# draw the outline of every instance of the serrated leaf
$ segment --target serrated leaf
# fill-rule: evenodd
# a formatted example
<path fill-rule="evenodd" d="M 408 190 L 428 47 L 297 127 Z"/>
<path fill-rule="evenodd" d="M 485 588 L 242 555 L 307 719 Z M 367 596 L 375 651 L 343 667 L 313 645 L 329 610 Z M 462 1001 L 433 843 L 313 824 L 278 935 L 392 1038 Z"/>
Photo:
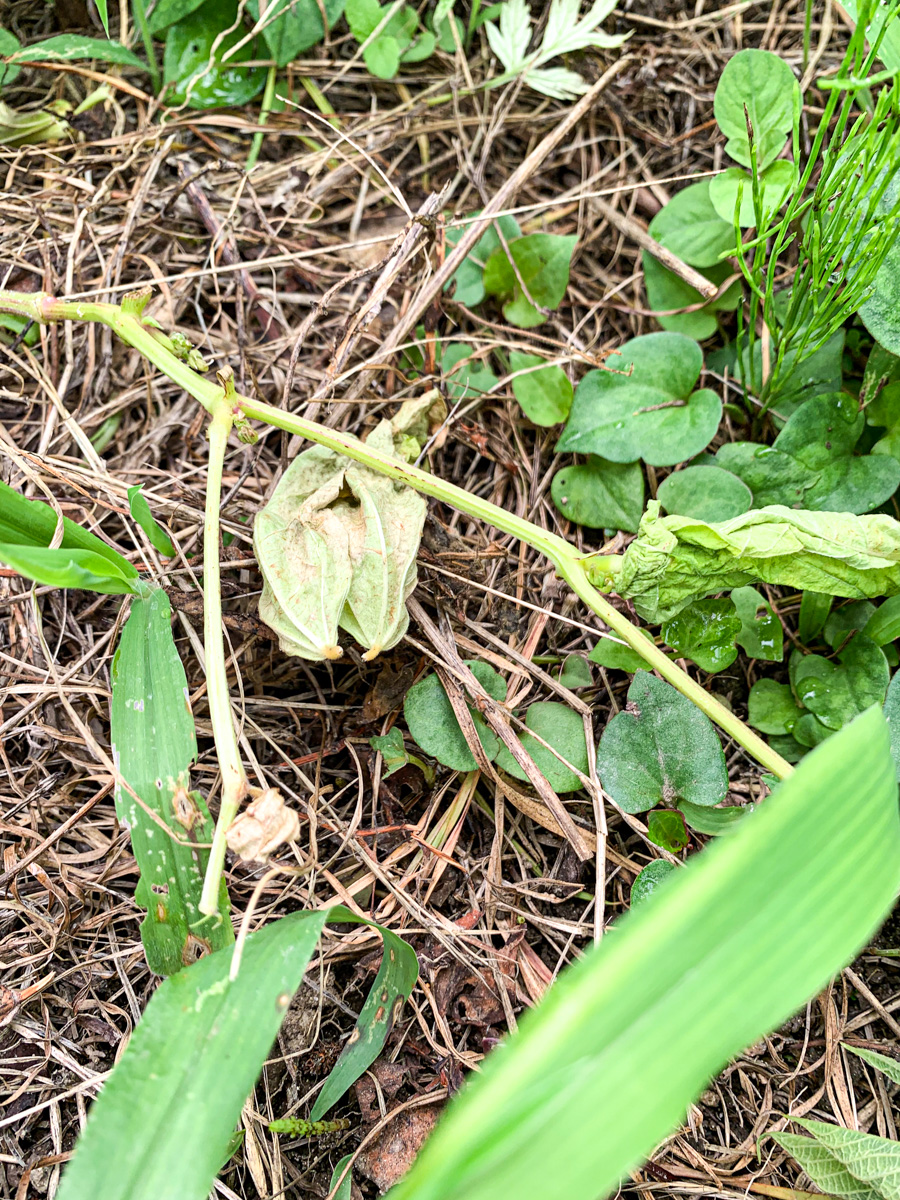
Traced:
<path fill-rule="evenodd" d="M 767 661 L 781 661 L 783 657 L 784 631 L 780 620 L 766 599 L 753 587 L 745 587 L 732 590 L 731 598 L 741 622 L 741 628 L 735 639 L 751 658 Z"/>
<path fill-rule="evenodd" d="M 573 397 L 573 386 L 561 367 L 553 364 L 541 365 L 545 361 L 539 356 L 512 351 L 510 355 L 510 371 L 514 374 L 518 372 L 527 372 L 513 378 L 511 384 L 514 396 L 527 417 L 536 425 L 546 427 L 562 423 L 568 417 Z"/>
<path fill-rule="evenodd" d="M 663 639 L 679 657 L 687 657 L 704 670 L 713 673 L 725 669 L 738 657 L 734 639 L 741 631 L 742 623 L 730 598 L 698 600 L 663 625 L 660 632 Z"/>
<path fill-rule="evenodd" d="M 436 674 L 430 674 L 413 686 L 407 694 L 404 703 L 404 713 L 411 736 L 424 752 L 455 771 L 470 771 L 476 769 L 477 763 L 469 748 L 442 683 Z M 485 663 L 475 660 L 466 663 L 484 689 L 498 702 L 506 698 L 506 684 L 501 676 Z M 479 712 L 468 706 L 482 746 L 489 761 L 495 760 L 500 746 L 499 738 L 487 727 Z"/>
<path fill-rule="evenodd" d="M 577 524 L 597 528 L 608 528 L 636 532 L 641 518 L 644 500 L 644 477 L 639 463 L 608 462 L 595 455 L 589 455 L 586 463 L 560 469 L 555 475 L 551 484 L 552 499 L 563 516 Z"/>
<path fill-rule="evenodd" d="M 584 775 L 589 771 L 583 719 L 566 705 L 555 701 L 537 701 L 529 707 L 525 720 L 527 728 L 539 736 L 561 754 L 564 759 Z M 550 751 L 524 731 L 520 736 L 520 741 L 556 794 L 579 790 L 583 785 L 580 778 Z M 528 777 L 506 746 L 501 745 L 495 759 L 496 765 L 515 778 L 526 781 Z"/>
<path fill-rule="evenodd" d="M 654 333 L 633 339 L 606 360 L 607 370 L 588 371 L 576 390 L 569 422 L 556 448 L 557 452 L 595 453 L 615 462 L 628 463 L 641 458 L 655 466 L 673 465 L 702 452 L 716 434 L 721 416 L 721 399 L 709 389 L 692 392 L 702 367 L 702 352 L 696 342 L 676 333 Z"/>
<path fill-rule="evenodd" d="M 597 768 L 603 787 L 620 807 L 628 813 L 645 812 L 660 803 L 673 804 L 685 799 L 700 805 L 711 806 L 720 803 L 728 792 L 728 778 L 723 751 L 712 723 L 698 708 L 669 685 L 643 670 L 638 670 L 629 689 L 627 708 L 613 717 L 602 734 L 597 755 Z"/>
<path fill-rule="evenodd" d="M 752 492 L 740 478 L 718 466 L 696 465 L 672 473 L 657 488 L 657 498 L 666 512 L 707 520 L 725 520 L 748 511 L 752 504 Z"/>
<path fill-rule="evenodd" d="M 719 78 L 714 100 L 714 113 L 720 128 L 727 138 L 726 152 L 748 169 L 752 163 L 748 135 L 748 120 L 753 131 L 754 147 L 759 170 L 765 169 L 780 153 L 793 126 L 794 100 L 797 84 L 791 69 L 779 55 L 765 50 L 750 49 L 739 52 L 729 59 Z"/>

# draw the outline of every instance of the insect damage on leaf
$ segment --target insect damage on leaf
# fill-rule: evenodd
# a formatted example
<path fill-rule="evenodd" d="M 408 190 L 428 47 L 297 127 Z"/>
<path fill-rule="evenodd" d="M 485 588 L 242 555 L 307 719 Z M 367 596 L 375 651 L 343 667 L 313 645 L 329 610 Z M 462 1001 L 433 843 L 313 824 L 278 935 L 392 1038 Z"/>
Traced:
<path fill-rule="evenodd" d="M 426 500 L 411 488 L 321 446 L 314 446 L 291 463 L 266 506 L 256 515 L 253 544 L 264 580 L 259 617 L 276 632 L 283 652 L 314 661 L 341 657 L 337 629 L 344 629 L 366 648 L 366 660 L 397 644 L 407 630 L 408 618 L 405 602 L 417 583 L 416 558 L 426 510 Z M 442 420 L 444 403 L 429 398 L 405 403 L 393 420 L 382 420 L 370 434 L 366 444 L 401 461 L 416 456 L 431 424 Z"/>

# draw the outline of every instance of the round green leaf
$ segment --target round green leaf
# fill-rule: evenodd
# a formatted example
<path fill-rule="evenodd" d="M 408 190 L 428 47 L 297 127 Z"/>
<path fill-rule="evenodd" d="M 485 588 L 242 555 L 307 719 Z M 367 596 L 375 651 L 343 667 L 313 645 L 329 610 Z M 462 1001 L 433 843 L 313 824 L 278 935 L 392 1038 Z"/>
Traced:
<path fill-rule="evenodd" d="M 554 701 L 532 703 L 525 718 L 527 728 L 537 734 L 552 746 L 570 763 L 584 774 L 589 771 L 583 719 L 565 704 Z M 557 794 L 575 791 L 583 787 L 580 778 L 539 742 L 525 732 L 520 735 L 521 743 Z M 506 747 L 501 745 L 496 757 L 496 765 L 517 779 L 527 782 L 527 776 Z"/>
<path fill-rule="evenodd" d="M 750 489 L 739 477 L 717 466 L 689 466 L 670 475 L 658 487 L 657 498 L 667 512 L 699 519 L 705 521 L 723 521 L 737 516 L 751 509 L 753 498 Z"/>
<path fill-rule="evenodd" d="M 545 361 L 538 356 L 512 351 L 510 355 L 510 369 L 512 373 L 528 371 L 512 379 L 513 394 L 527 417 L 538 426 L 547 427 L 562 423 L 568 417 L 573 397 L 573 385 L 559 365 L 540 365 Z"/>
<path fill-rule="evenodd" d="M 753 196 L 752 178 L 749 173 L 739 168 L 729 168 L 710 181 L 709 196 L 716 213 L 731 225 L 740 192 L 741 200 L 739 223 L 742 227 L 751 227 L 757 224 Z M 768 217 L 779 209 L 796 184 L 797 172 L 793 164 L 785 160 L 777 160 L 759 175 L 762 212 Z"/>
<path fill-rule="evenodd" d="M 761 171 L 779 155 L 793 126 L 794 96 L 797 86 L 793 72 L 781 57 L 769 51 L 750 49 L 739 52 L 730 59 L 721 74 L 714 98 L 714 113 L 721 130 L 728 139 L 726 152 L 745 167 L 751 167 L 750 145 L 748 139 L 748 119 L 752 128 L 758 166 Z"/>
<path fill-rule="evenodd" d="M 381 34 L 363 50 L 363 57 L 367 68 L 372 75 L 382 79 L 390 79 L 396 76 L 400 63 L 400 47 L 396 38 L 385 34 Z"/>
<path fill-rule="evenodd" d="M 593 683 L 593 678 L 590 666 L 584 656 L 578 653 L 570 653 L 563 662 L 558 681 L 561 686 L 571 689 L 590 687 Z"/>
<path fill-rule="evenodd" d="M 714 806 L 724 799 L 728 790 L 728 777 L 723 751 L 712 723 L 694 704 L 669 685 L 640 669 L 629 688 L 627 708 L 612 718 L 601 737 L 597 759 L 597 768 L 604 789 L 623 810 L 632 814 L 650 810 L 660 803 L 674 804 L 683 799 L 705 806 Z"/>
<path fill-rule="evenodd" d="M 633 672 L 645 667 L 645 660 L 634 649 L 613 637 L 602 637 L 588 654 L 589 660 L 598 664 L 607 669 L 623 670 Z M 644 629 L 640 629 L 640 633 L 652 644 L 655 639 Z"/>
<path fill-rule="evenodd" d="M 674 865 L 663 859 L 659 859 L 652 862 L 641 871 L 633 882 L 630 893 L 630 901 L 632 906 L 640 903 L 648 898 L 677 869 Z"/>
<path fill-rule="evenodd" d="M 240 28 L 227 35 L 217 48 L 211 69 L 209 64 L 214 41 L 222 30 L 235 22 L 236 5 L 224 10 L 218 0 L 207 0 L 202 6 L 168 30 L 164 56 L 164 81 L 172 86 L 166 95 L 170 103 L 179 105 L 187 102 L 190 107 L 202 109 L 223 105 L 239 106 L 251 100 L 265 85 L 266 69 L 261 67 L 248 68 L 240 64 L 264 56 L 255 39 L 248 43 L 223 65 L 221 61 L 223 55 L 244 37 L 244 30 Z"/>
<path fill-rule="evenodd" d="M 756 681 L 751 689 L 748 700 L 748 721 L 756 729 L 768 735 L 786 735 L 791 733 L 803 710 L 798 706 L 788 685 L 767 679 Z"/>
<path fill-rule="evenodd" d="M 735 640 L 741 629 L 741 621 L 736 612 L 733 602 L 728 598 L 723 599 L 698 599 L 662 626 L 661 633 L 664 640 L 679 657 L 687 657 L 704 670 L 712 673 L 720 671 L 732 664 L 737 656 Z"/>
<path fill-rule="evenodd" d="M 21 44 L 17 38 L 7 30 L 0 28 L 0 57 L 7 57 L 15 54 L 21 50 Z M 12 83 L 19 74 L 21 69 L 17 66 L 0 64 L 0 86 L 7 86 Z"/>
<path fill-rule="evenodd" d="M 461 771 L 476 770 L 477 764 L 468 746 L 441 681 L 436 674 L 430 674 L 413 686 L 407 693 L 404 704 L 404 713 L 410 733 L 422 750 L 450 768 Z M 466 663 L 480 683 L 495 700 L 502 701 L 506 695 L 506 683 L 500 675 L 485 663 L 475 660 Z M 487 726 L 481 716 L 470 707 L 470 711 L 482 745 L 489 760 L 494 759 L 500 746 L 499 740 Z"/>
<path fill-rule="evenodd" d="M 489 257 L 484 272 L 484 288 L 490 294 L 509 298 L 502 308 L 506 319 L 520 328 L 529 328 L 543 323 L 547 316 L 536 307 L 555 310 L 561 302 L 568 284 L 571 258 L 577 243 L 577 237 L 538 233 L 524 236 L 509 244 L 510 259 L 502 246 Z M 533 304 L 524 295 L 522 284 L 526 287 Z"/>
<path fill-rule="evenodd" d="M 698 267 L 711 267 L 718 264 L 723 253 L 733 252 L 735 244 L 735 237 L 730 217 L 724 220 L 712 203 L 709 180 L 704 180 L 677 192 L 652 220 L 649 225 L 649 234 L 683 261 Z"/>
<path fill-rule="evenodd" d="M 639 463 L 622 463 L 608 462 L 592 454 L 586 463 L 564 468 L 557 472 L 552 481 L 551 492 L 554 503 L 564 516 L 577 524 L 602 529 L 608 528 L 637 532 L 643 508 L 644 496 L 644 479 Z"/>
<path fill-rule="evenodd" d="M 402 54 L 401 59 L 402 63 L 413 63 L 426 60 L 434 53 L 437 43 L 437 39 L 434 34 L 427 30 L 419 33 L 418 37 Z"/>

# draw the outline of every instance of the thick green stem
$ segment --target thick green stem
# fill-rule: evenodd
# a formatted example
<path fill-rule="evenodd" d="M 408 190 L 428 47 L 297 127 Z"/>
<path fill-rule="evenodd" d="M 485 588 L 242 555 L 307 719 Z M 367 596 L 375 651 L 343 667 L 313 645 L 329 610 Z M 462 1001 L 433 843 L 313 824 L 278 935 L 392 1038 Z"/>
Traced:
<path fill-rule="evenodd" d="M 222 782 L 222 797 L 199 907 L 204 914 L 216 914 L 226 849 L 225 833 L 233 821 L 247 792 L 247 781 L 241 760 L 233 721 L 228 685 L 222 620 L 219 539 L 219 516 L 224 459 L 227 442 L 233 424 L 232 405 L 226 390 L 214 407 L 208 431 L 209 443 L 204 532 L 204 645 L 209 710 Z"/>
<path fill-rule="evenodd" d="M 529 544 L 547 557 L 580 599 L 651 666 L 775 776 L 785 778 L 793 768 L 742 721 L 724 707 L 654 645 L 587 580 L 583 557 L 567 541 L 450 483 L 378 451 L 355 438 L 230 391 L 227 398 L 222 388 L 206 380 L 177 358 L 140 319 L 139 308 L 56 300 L 43 295 L 0 292 L 0 312 L 12 312 L 43 322 L 67 319 L 99 321 L 111 327 L 124 341 L 138 349 L 164 373 L 200 402 L 212 416 L 205 544 L 207 636 L 207 661 L 211 714 L 214 701 L 213 671 L 217 672 L 215 694 L 228 718 L 213 721 L 218 755 L 223 774 L 223 800 L 210 867 L 218 850 L 224 856 L 223 814 L 232 802 L 229 779 L 244 778 L 237 750 L 227 693 L 218 575 L 218 513 L 225 440 L 234 418 L 244 417 L 259 420 L 329 448 L 418 490 Z M 214 640 L 218 640 L 218 658 L 209 653 Z M 210 533 L 213 518 L 216 532 Z"/>

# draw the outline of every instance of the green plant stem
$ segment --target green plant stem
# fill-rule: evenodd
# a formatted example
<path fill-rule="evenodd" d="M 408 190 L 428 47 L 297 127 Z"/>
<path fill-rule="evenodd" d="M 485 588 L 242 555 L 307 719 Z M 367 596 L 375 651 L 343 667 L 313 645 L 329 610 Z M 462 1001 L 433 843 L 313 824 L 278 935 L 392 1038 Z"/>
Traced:
<path fill-rule="evenodd" d="M 275 89 L 277 74 L 277 69 L 273 64 L 268 71 L 259 117 L 259 125 L 266 124 L 272 108 L 275 96 Z M 259 156 L 265 135 L 265 131 L 261 130 L 254 134 L 251 146 L 245 165 L 245 169 L 248 173 L 253 169 Z"/>
<path fill-rule="evenodd" d="M 161 78 L 157 62 L 152 38 L 147 19 L 144 0 L 132 0 L 132 9 L 135 20 L 139 28 L 145 51 L 154 91 L 154 95 L 158 95 L 161 87 Z"/>
<path fill-rule="evenodd" d="M 352 436 L 333 430 L 267 404 L 235 393 L 230 399 L 229 428 L 232 418 L 251 418 L 301 436 L 385 474 L 529 544 L 549 559 L 579 598 L 652 668 L 689 699 L 772 774 L 784 779 L 793 768 L 746 725 L 661 652 L 587 580 L 584 564 L 588 557 L 578 553 L 567 541 L 454 485 L 367 446 Z M 214 416 L 225 400 L 222 388 L 203 378 L 178 359 L 140 321 L 139 317 L 117 306 L 57 300 L 40 293 L 0 292 L 0 312 L 11 312 L 42 322 L 67 319 L 100 321 L 113 329 L 123 340 L 140 351 L 173 381 L 179 384 Z M 214 420 L 211 430 L 210 476 L 207 495 L 206 565 L 218 572 L 218 541 L 209 541 L 211 512 L 217 524 L 221 479 L 221 459 L 215 468 L 212 435 L 221 430 Z M 220 639 L 221 654 L 219 662 L 207 661 L 207 671 L 219 670 L 217 686 L 227 698 L 219 593 L 215 597 L 217 627 L 209 631 Z M 225 723 L 215 735 L 218 754 L 220 734 L 225 739 Z M 229 707 L 227 729 L 230 740 L 234 737 Z M 215 504 L 211 509 L 210 493 L 215 492 Z M 210 683 L 210 707 L 214 691 Z"/>

